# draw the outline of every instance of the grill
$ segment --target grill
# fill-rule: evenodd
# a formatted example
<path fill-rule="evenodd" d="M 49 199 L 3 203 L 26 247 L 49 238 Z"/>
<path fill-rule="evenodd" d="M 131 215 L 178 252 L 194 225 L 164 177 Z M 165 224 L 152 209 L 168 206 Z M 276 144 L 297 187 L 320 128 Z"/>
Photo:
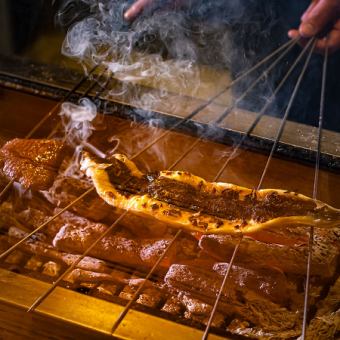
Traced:
<path fill-rule="evenodd" d="M 287 121 L 292 105 L 309 64 L 314 47 L 313 40 L 304 48 L 296 61 L 289 67 L 285 76 L 272 95 L 271 100 L 297 65 L 302 62 L 302 70 L 283 115 L 280 120 L 264 116 L 270 104 L 270 100 L 258 114 L 238 109 L 238 104 L 278 63 L 298 41 L 294 40 L 284 45 L 235 80 L 227 87 L 207 101 L 199 102 L 186 98 L 188 112 L 177 115 L 155 110 L 147 115 L 149 119 L 162 118 L 162 126 L 156 130 L 143 125 L 146 114 L 140 109 L 131 107 L 127 98 L 109 98 L 106 91 L 115 82 L 108 70 L 100 65 L 95 67 L 68 91 L 68 83 L 57 87 L 58 79 L 53 79 L 54 86 L 32 78 L 31 72 L 36 72 L 37 67 L 25 68 L 20 77 L 11 73 L 12 60 L 3 60 L 7 71 L 2 73 L 0 78 L 6 94 L 26 98 L 31 97 L 18 91 L 34 93 L 33 101 L 39 103 L 45 100 L 36 95 L 52 98 L 62 98 L 31 130 L 26 137 L 46 135 L 50 138 L 58 134 L 60 124 L 56 116 L 62 102 L 90 96 L 105 115 L 100 118 L 109 128 L 109 135 L 118 134 L 123 146 L 127 144 L 130 137 L 144 131 L 142 147 L 130 150 L 129 158 L 152 168 L 187 169 L 213 181 L 224 180 L 232 183 L 242 162 L 250 165 L 248 172 L 243 168 L 244 184 L 257 190 L 261 189 L 264 185 L 278 187 L 277 183 L 296 186 L 303 192 L 337 205 L 337 198 L 329 197 L 326 190 L 320 187 L 319 182 L 328 177 L 333 187 L 338 181 L 339 156 L 336 148 L 338 134 L 322 130 L 328 54 L 324 58 L 323 79 L 320 108 L 319 127 L 315 129 Z M 1 300 L 8 305 L 22 307 L 39 316 L 50 316 L 84 328 L 93 335 L 110 334 L 124 338 L 162 338 L 166 332 L 170 332 L 174 338 L 204 338 L 235 337 L 230 328 L 235 320 L 218 312 L 218 306 L 232 274 L 234 261 L 238 258 L 244 237 L 240 236 L 231 254 L 223 261 L 229 264 L 221 277 L 221 284 L 213 304 L 204 306 L 208 311 L 200 315 L 183 306 L 172 294 L 161 285 L 165 274 L 160 265 L 184 232 L 172 230 L 172 238 L 149 270 L 104 261 L 100 264 L 120 277 L 108 278 L 107 272 L 100 272 L 101 279 L 75 279 L 72 275 L 81 274 L 79 265 L 101 239 L 116 229 L 128 212 L 122 213 L 99 238 L 95 240 L 76 260 L 67 263 L 30 250 L 30 245 L 38 244 L 39 239 L 34 236 L 56 218 L 95 190 L 91 187 L 57 213 L 49 220 L 37 226 L 33 231 L 19 232 L 21 241 L 17 242 L 5 236 L 9 248 L 1 250 Z M 315 300 L 310 301 L 312 251 L 314 228 L 306 229 L 309 236 L 308 256 L 301 326 L 303 339 L 306 335 L 309 318 L 315 315 Z M 263 72 L 242 95 L 226 108 L 215 101 L 248 73 L 263 66 Z M 92 143 L 101 151 L 109 136 L 102 132 L 95 132 Z M 250 121 L 246 127 L 233 125 L 232 115 L 236 112 Z M 155 159 L 153 151 L 155 146 L 164 147 L 167 157 L 165 164 L 160 160 Z M 269 121 L 273 122 L 273 130 L 261 135 L 260 125 Z M 5 202 L 14 182 L 5 185 L 0 195 Z M 313 136 L 313 143 L 295 134 L 301 129 Z M 299 183 L 299 178 L 290 180 L 302 170 L 310 180 Z M 212 159 L 211 150 L 218 152 L 229 151 L 220 159 Z M 329 288 L 335 282 L 328 282 L 322 288 L 321 296 L 326 296 Z M 203 159 L 212 164 L 208 167 L 198 168 Z M 206 109 L 212 107 L 208 117 L 204 114 Z M 174 149 L 168 145 L 185 146 Z M 137 122 L 130 126 L 131 117 Z M 292 134 L 283 134 L 286 128 Z M 284 180 L 277 177 L 286 174 Z M 116 125 L 122 132 L 115 130 Z M 335 143 L 328 142 L 330 137 Z M 71 290 L 83 293 L 79 295 Z M 331 332 L 336 333 L 336 327 Z"/>

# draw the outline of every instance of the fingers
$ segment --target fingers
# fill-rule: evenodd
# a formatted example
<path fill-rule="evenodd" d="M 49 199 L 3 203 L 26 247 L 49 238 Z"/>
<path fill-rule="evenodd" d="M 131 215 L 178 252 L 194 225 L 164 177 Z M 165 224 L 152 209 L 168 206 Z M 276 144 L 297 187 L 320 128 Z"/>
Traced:
<path fill-rule="evenodd" d="M 302 17 L 302 22 L 299 28 L 299 32 L 302 37 L 309 38 L 318 34 L 321 32 L 339 15 L 340 3 L 338 0 L 317 0 L 312 3 L 310 7 Z"/>
<path fill-rule="evenodd" d="M 154 1 L 152 0 L 138 0 L 125 12 L 124 16 L 125 20 L 126 20 L 130 21 L 134 19 L 142 12 L 144 8 L 151 4 Z"/>
<path fill-rule="evenodd" d="M 332 31 L 328 34 L 327 38 L 319 39 L 317 42 L 316 46 L 317 52 L 319 52 L 323 53 L 328 45 L 329 51 L 330 53 L 334 52 L 339 49 L 340 49 L 340 20 L 339 20 L 334 27 Z"/>
<path fill-rule="evenodd" d="M 315 47 L 315 52 L 322 54 L 324 54 L 327 47 L 328 45 L 329 53 L 330 53 L 334 52 L 339 49 L 340 49 L 340 20 L 338 20 L 335 24 L 332 30 L 328 33 L 327 37 L 317 39 Z M 300 33 L 299 30 L 290 30 L 288 33 L 289 37 L 293 39 L 300 37 Z M 309 40 L 310 39 L 304 38 L 302 37 L 299 42 L 300 45 L 305 46 Z"/>
<path fill-rule="evenodd" d="M 307 9 L 304 13 L 301 18 L 301 21 L 305 20 L 309 14 L 314 8 L 320 0 L 313 0 L 309 7 Z"/>

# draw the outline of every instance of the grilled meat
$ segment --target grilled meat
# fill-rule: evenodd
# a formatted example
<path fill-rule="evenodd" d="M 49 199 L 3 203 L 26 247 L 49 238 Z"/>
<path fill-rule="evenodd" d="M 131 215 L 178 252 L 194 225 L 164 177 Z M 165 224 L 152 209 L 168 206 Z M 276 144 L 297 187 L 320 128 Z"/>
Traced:
<path fill-rule="evenodd" d="M 308 243 L 298 245 L 285 245 L 261 242 L 247 236 L 243 238 L 238 254 L 235 260 L 237 264 L 251 268 L 275 268 L 287 273 L 299 274 L 305 273 L 308 253 Z M 311 271 L 311 274 L 329 278 L 333 276 L 336 270 L 336 266 L 339 252 L 337 247 L 327 240 L 329 233 L 325 230 L 315 230 Z M 210 255 L 219 260 L 224 260 L 230 258 L 239 239 L 231 235 L 203 235 L 199 242 L 199 246 Z"/>
<path fill-rule="evenodd" d="M 48 191 L 43 192 L 44 195 L 49 202 L 58 207 L 62 208 L 66 206 L 82 194 L 92 186 L 90 182 L 85 180 L 62 176 L 58 176 L 54 183 Z M 100 198 L 95 191 L 93 191 L 69 209 L 76 214 L 87 218 L 94 221 L 102 221 L 104 220 L 111 224 L 119 215 L 117 211 Z M 145 238 L 151 235 L 157 237 L 164 235 L 166 231 L 167 227 L 160 223 L 156 228 L 150 228 L 148 223 L 145 221 L 141 222 L 139 218 L 132 214 L 129 214 L 120 222 L 137 236 Z"/>
<path fill-rule="evenodd" d="M 300 331 L 300 316 L 295 312 L 289 311 L 288 309 L 277 304 L 264 297 L 260 287 L 253 289 L 254 285 L 249 288 L 242 286 L 242 279 L 237 283 L 235 275 L 233 280 L 229 280 L 229 284 L 222 293 L 218 309 L 223 315 L 228 316 L 239 315 L 247 321 L 260 328 L 265 332 L 274 332 L 272 333 L 294 330 L 294 335 L 298 335 Z M 184 292 L 190 296 L 208 304 L 213 304 L 218 293 L 223 276 L 213 272 L 206 271 L 196 267 L 192 267 L 181 265 L 172 265 L 165 278 L 165 281 L 168 286 L 176 291 Z M 249 277 L 249 281 L 253 281 L 252 274 Z M 246 281 L 248 280 L 246 273 L 245 275 Z M 258 281 L 258 286 L 262 283 Z"/>
<path fill-rule="evenodd" d="M 44 190 L 49 188 L 52 184 L 56 176 L 63 157 L 63 151 L 65 147 L 63 142 L 57 140 L 37 139 L 13 139 L 5 144 L 0 150 L 0 167 L 8 179 L 16 181 L 22 184 L 25 189 L 31 188 L 37 190 Z"/>
<path fill-rule="evenodd" d="M 151 216 L 174 227 L 204 233 L 224 234 L 229 233 L 251 233 L 266 228 L 287 225 L 313 225 L 319 227 L 339 226 L 340 211 L 325 204 L 296 193 L 270 189 L 255 192 L 249 189 L 230 184 L 220 183 L 210 183 L 198 177 L 186 172 L 176 171 L 163 171 L 155 173 L 143 174 L 137 169 L 136 165 L 122 155 L 115 155 L 111 163 L 102 163 L 85 154 L 82 164 L 82 169 L 86 170 L 87 175 L 91 177 L 98 193 L 106 202 L 117 208 L 130 211 L 143 216 Z"/>

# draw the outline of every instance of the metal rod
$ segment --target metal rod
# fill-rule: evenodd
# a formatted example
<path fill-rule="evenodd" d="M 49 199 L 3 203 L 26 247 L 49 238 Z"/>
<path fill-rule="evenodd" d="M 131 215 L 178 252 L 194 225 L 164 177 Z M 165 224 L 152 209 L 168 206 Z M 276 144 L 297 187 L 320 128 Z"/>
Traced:
<path fill-rule="evenodd" d="M 312 38 L 306 46 L 307 50 L 311 46 L 312 46 L 308 54 L 302 70 L 300 74 L 291 96 L 287 107 L 283 117 L 276 137 L 274 143 L 262 174 L 258 185 L 256 190 L 259 190 L 262 185 L 267 172 L 269 167 L 270 162 L 277 147 L 278 143 L 281 138 L 287 119 L 299 88 L 304 76 L 306 70 L 309 64 L 310 59 L 315 47 L 316 40 Z"/>
<path fill-rule="evenodd" d="M 128 210 L 127 210 L 122 214 L 121 214 L 115 222 L 98 238 L 93 242 L 91 246 L 87 248 L 83 254 L 82 254 L 67 268 L 63 274 L 61 274 L 48 290 L 38 297 L 28 310 L 28 312 L 34 311 L 52 292 L 63 279 L 79 264 L 82 259 L 88 255 L 91 251 L 102 239 L 103 238 L 111 232 L 114 228 L 125 216 L 128 212 Z"/>
<path fill-rule="evenodd" d="M 229 277 L 236 255 L 243 239 L 243 235 L 241 235 L 240 239 L 235 247 L 231 258 L 229 262 L 227 270 L 225 274 L 221 285 L 217 296 L 211 313 L 206 327 L 204 333 L 202 337 L 202 340 L 206 340 L 208 337 L 212 322 L 214 317 L 220 300 L 224 289 L 225 289 L 228 277 Z"/>
<path fill-rule="evenodd" d="M 217 126 L 222 123 L 225 118 L 231 113 L 234 108 L 237 107 L 238 103 L 243 100 L 256 85 L 280 62 L 297 43 L 300 39 L 295 39 L 297 40 L 293 40 L 286 50 L 265 70 L 264 70 L 262 74 L 253 81 L 248 87 L 235 101 L 232 105 L 222 112 L 222 114 L 213 121 L 212 124 Z M 204 138 L 202 136 L 195 140 L 181 156 L 181 157 L 176 160 L 170 167 L 174 167 L 190 153 Z M 270 97 L 274 99 L 274 96 Z M 222 173 L 223 171 L 225 169 L 222 169 Z"/>
<path fill-rule="evenodd" d="M 157 260 L 153 266 L 144 279 L 145 280 L 141 283 L 129 302 L 127 304 L 122 311 L 112 327 L 111 332 L 113 334 L 119 326 L 122 321 L 128 312 L 131 308 L 133 304 L 140 294 L 145 286 L 147 281 L 148 281 L 158 267 L 159 265 L 180 235 L 182 231 L 183 230 L 178 230 L 174 237 L 173 237 L 168 245 L 162 254 Z"/>
<path fill-rule="evenodd" d="M 87 255 L 99 241 L 112 230 L 121 219 L 123 219 L 128 212 L 127 209 L 109 228 L 106 232 L 102 235 L 70 266 L 53 284 L 50 288 L 33 303 L 29 310 L 32 311 L 46 299 L 49 295 L 67 274 L 80 262 L 82 258 Z M 185 117 L 180 121 L 175 124 L 167 131 L 150 143 L 147 146 L 130 158 L 131 160 L 137 157 L 146 150 L 153 145 L 159 140 L 168 134 L 172 130 L 187 120 L 191 118 L 196 115 L 200 111 L 202 106 L 198 108 Z M 239 78 L 237 78 L 232 84 L 239 80 L 247 74 L 254 70 L 265 62 L 270 57 L 268 56 L 254 67 Z M 284 45 L 279 48 L 275 53 L 281 50 L 288 45 L 295 43 L 291 41 Z M 175 237 L 172 241 L 180 235 L 181 231 L 179 230 Z M 166 255 L 167 251 L 166 250 L 162 256 Z M 156 265 L 154 270 L 157 268 L 158 264 Z M 74 204 L 74 201 L 69 204 Z M 270 55 L 273 56 L 274 52 Z M 85 196 L 86 193 L 82 194 Z M 37 231 L 36 229 L 33 233 Z M 171 241 L 171 246 L 173 243 Z M 46 224 L 49 222 L 48 220 Z M 127 313 L 129 307 L 126 312 Z"/>
<path fill-rule="evenodd" d="M 291 66 L 274 91 L 264 106 L 261 110 L 257 115 L 255 119 L 251 125 L 242 137 L 225 162 L 218 172 L 213 180 L 214 182 L 219 179 L 231 160 L 233 159 L 237 152 L 244 142 L 249 136 L 253 131 L 267 110 L 275 98 L 277 94 L 281 89 L 285 83 L 304 55 L 308 48 L 304 48 Z"/>
<path fill-rule="evenodd" d="M 277 144 L 280 139 L 287 119 L 298 90 L 306 70 L 309 64 L 310 59 L 315 47 L 316 39 L 311 39 L 308 43 L 304 49 L 305 52 L 310 46 L 312 46 L 308 54 L 305 62 L 294 89 L 289 101 L 288 105 L 279 128 L 277 135 L 266 164 L 261 176 L 259 183 L 256 190 L 260 190 L 265 176 L 267 172 L 269 165 L 275 150 L 276 150 Z M 243 239 L 243 235 L 237 244 L 234 249 L 231 260 L 229 262 L 228 269 L 225 274 L 218 294 L 216 299 L 208 322 L 204 333 L 202 337 L 203 340 L 206 340 L 208 337 L 212 322 L 217 309 L 217 307 L 226 284 L 228 278 L 231 272 L 233 263 L 235 259 L 239 249 L 241 243 Z"/>
<path fill-rule="evenodd" d="M 182 232 L 182 230 L 178 230 L 176 234 L 162 254 L 158 259 L 145 278 L 143 282 L 136 291 L 131 299 L 124 308 L 118 318 L 115 322 L 111 330 L 112 334 L 115 332 L 125 317 L 135 301 L 144 287 L 147 281 L 152 275 L 166 255 L 175 241 L 180 235 Z M 297 42 L 297 41 L 293 42 L 289 48 L 263 72 L 261 76 L 256 79 L 247 89 L 236 101 L 236 103 L 244 98 L 254 87 L 270 70 L 274 68 L 277 64 L 289 51 Z M 203 139 L 199 138 L 183 153 L 181 155 L 168 169 L 169 170 L 173 169 L 181 160 L 185 158 L 188 153 Z M 217 118 L 215 122 L 219 124 L 224 118 L 232 109 L 234 105 L 232 107 L 226 110 Z M 234 255 L 231 261 L 233 261 L 233 259 L 236 255 L 237 249 L 234 250 Z M 240 244 L 243 236 L 241 236 Z M 222 289 L 219 294 L 221 296 Z M 230 271 L 229 266 L 227 271 Z M 216 303 L 215 310 L 217 307 Z M 225 284 L 224 281 L 223 288 Z"/>
<path fill-rule="evenodd" d="M 92 187 L 86 191 L 77 198 L 62 209 L 56 214 L 54 215 L 49 219 L 24 237 L 11 247 L 1 254 L 0 255 L 0 260 L 1 260 L 14 250 L 20 245 L 35 234 L 37 232 L 44 228 L 44 227 L 55 219 L 72 206 L 91 192 L 94 191 L 94 187 Z"/>
<path fill-rule="evenodd" d="M 25 136 L 24 139 L 28 139 L 32 137 L 32 136 L 50 117 L 56 113 L 62 103 L 69 98 L 73 93 L 79 89 L 79 88 L 99 66 L 100 65 L 96 65 L 89 71 L 88 75 L 83 76 L 65 96 L 56 103 L 53 107 Z M 0 201 L 2 198 L 9 189 L 14 182 L 14 180 L 11 180 L 0 193 Z"/>
<path fill-rule="evenodd" d="M 316 200 L 318 195 L 319 172 L 320 164 L 321 153 L 322 133 L 324 114 L 325 106 L 325 100 L 326 82 L 327 76 L 328 52 L 328 44 L 326 47 L 323 64 L 322 75 L 322 80 L 320 102 L 319 122 L 318 127 L 318 133 L 317 150 L 316 157 L 314 178 L 313 191 L 313 199 Z M 309 232 L 308 253 L 307 264 L 306 277 L 303 314 L 302 333 L 301 338 L 302 340 L 306 339 L 307 323 L 309 300 L 310 280 L 312 257 L 313 253 L 314 233 L 314 228 L 315 227 L 311 226 Z"/>

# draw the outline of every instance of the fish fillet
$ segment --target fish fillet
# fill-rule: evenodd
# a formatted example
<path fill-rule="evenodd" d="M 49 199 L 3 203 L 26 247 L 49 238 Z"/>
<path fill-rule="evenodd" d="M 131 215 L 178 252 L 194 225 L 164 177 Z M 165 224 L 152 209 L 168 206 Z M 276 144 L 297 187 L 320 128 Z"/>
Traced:
<path fill-rule="evenodd" d="M 187 172 L 179 171 L 162 171 L 144 174 L 126 156 L 119 154 L 114 155 L 110 163 L 93 157 L 85 152 L 82 162 L 82 168 L 92 180 L 99 196 L 112 206 L 142 216 L 152 217 L 173 227 L 206 234 L 212 234 L 251 233 L 266 228 L 280 227 L 290 225 L 302 225 L 326 228 L 339 226 L 340 216 L 340 211 L 324 203 L 293 192 L 275 189 L 265 189 L 256 191 L 228 183 L 210 183 L 199 177 Z"/>

